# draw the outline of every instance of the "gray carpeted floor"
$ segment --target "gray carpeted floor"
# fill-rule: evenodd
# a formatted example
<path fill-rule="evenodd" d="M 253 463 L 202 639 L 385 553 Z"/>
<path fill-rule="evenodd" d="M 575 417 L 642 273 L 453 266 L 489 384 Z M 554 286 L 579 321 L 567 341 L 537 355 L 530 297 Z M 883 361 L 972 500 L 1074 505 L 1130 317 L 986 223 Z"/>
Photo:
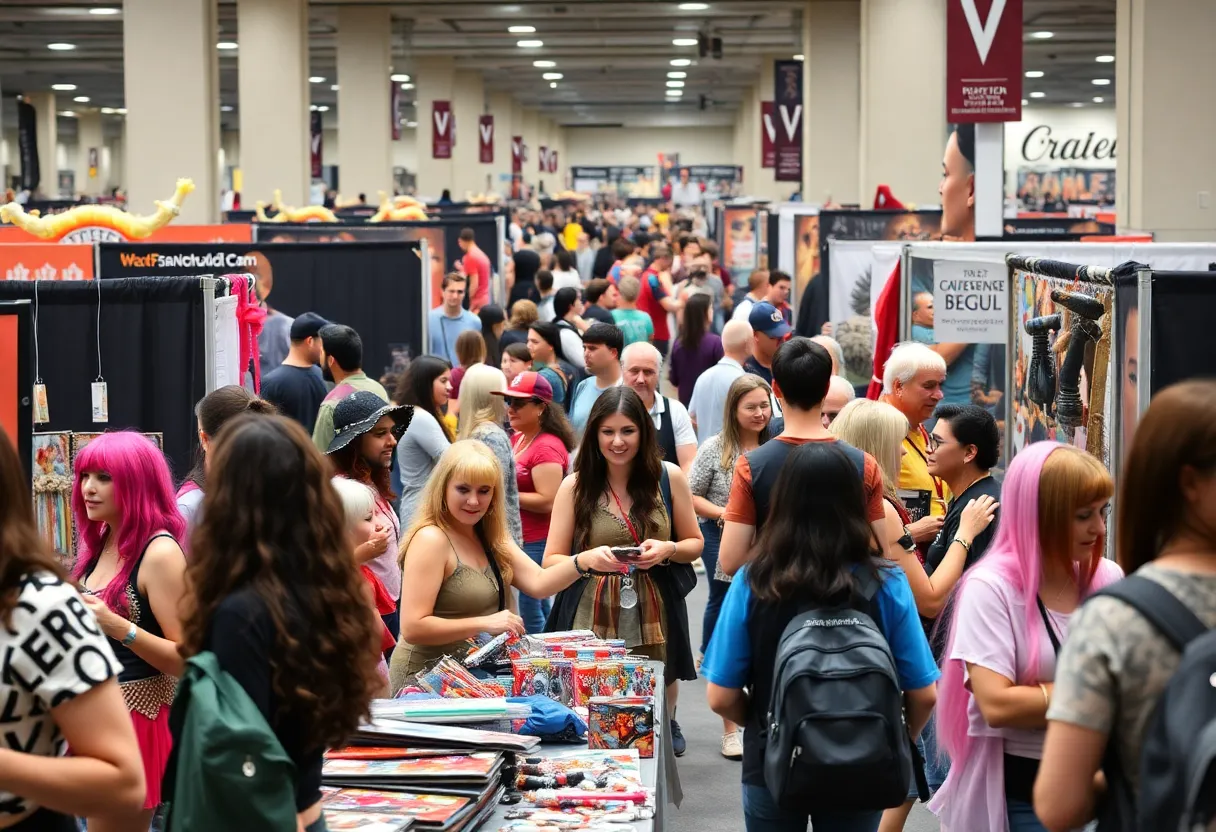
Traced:
<path fill-rule="evenodd" d="M 681 684 L 677 717 L 688 743 L 687 754 L 677 762 L 685 796 L 681 809 L 669 808 L 667 824 L 670 832 L 738 832 L 743 829 L 740 789 L 740 764 L 720 756 L 721 722 L 706 706 L 704 681 Z M 694 653 L 700 643 L 702 618 L 707 594 L 704 576 L 700 576 L 698 586 L 688 598 L 688 609 Z M 939 826 L 936 818 L 918 804 L 905 827 L 905 832 L 937 832 Z"/>

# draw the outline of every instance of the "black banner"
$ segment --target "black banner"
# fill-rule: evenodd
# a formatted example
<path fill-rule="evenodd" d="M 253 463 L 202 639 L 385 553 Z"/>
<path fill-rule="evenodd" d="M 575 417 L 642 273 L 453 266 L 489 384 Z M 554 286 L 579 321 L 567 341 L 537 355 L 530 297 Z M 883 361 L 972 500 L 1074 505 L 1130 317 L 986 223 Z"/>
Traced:
<path fill-rule="evenodd" d="M 445 274 L 456 269 L 456 262 L 464 256 L 458 242 L 460 231 L 467 227 L 473 229 L 476 244 L 490 260 L 492 271 L 497 271 L 499 241 L 496 214 L 473 213 L 442 217 L 427 221 L 350 224 L 305 223 L 301 224 L 254 223 L 254 241 L 277 243 L 302 242 L 354 242 L 427 241 L 429 247 L 432 309 L 442 301 L 441 283 Z"/>
<path fill-rule="evenodd" d="M 33 193 L 37 191 L 41 178 L 39 157 L 36 136 L 36 112 L 33 106 L 24 100 L 19 100 L 17 104 L 18 116 L 18 144 L 21 166 L 21 187 Z"/>
<path fill-rule="evenodd" d="M 105 281 L 42 281 L 38 283 L 10 280 L 0 281 L 0 301 L 34 300 L 37 288 L 39 370 L 46 387 L 50 421 L 38 430 L 87 432 L 123 429 L 163 433 L 163 448 L 178 479 L 190 468 L 198 430 L 192 409 L 206 391 L 203 293 L 198 279 L 161 278 Z M 93 423 L 91 385 L 99 375 L 98 352 L 101 358 L 100 372 L 108 386 L 109 422 Z"/>
<path fill-rule="evenodd" d="M 832 292 L 828 242 L 833 239 L 841 240 L 908 241 L 937 239 L 940 235 L 941 211 L 821 211 L 818 217 L 819 269 L 817 274 L 812 274 L 800 300 L 796 325 L 798 334 L 809 336 L 819 334 L 823 325 L 830 317 L 829 297 Z M 852 286 L 841 286 L 840 291 L 852 291 Z"/>
<path fill-rule="evenodd" d="M 348 324 L 360 333 L 364 346 L 364 369 L 370 377 L 380 378 L 410 355 L 422 355 L 422 331 L 421 270 L 419 245 L 407 242 L 353 242 L 342 245 L 302 243 L 187 244 L 121 243 L 99 245 L 99 277 L 223 275 L 229 273 L 252 273 L 258 278 L 259 292 L 273 310 L 294 317 L 310 310 L 336 323 Z M 273 368 L 261 367 L 263 374 Z"/>
<path fill-rule="evenodd" d="M 1058 218 L 1042 217 L 1040 218 L 1008 218 L 1003 221 L 1004 239 L 1068 239 L 1059 235 L 1076 235 L 1075 239 L 1088 235 L 1108 236 L 1116 234 L 1115 224 L 1084 218 Z"/>
<path fill-rule="evenodd" d="M 802 182 L 803 92 L 803 62 L 799 60 L 780 60 L 774 62 L 774 88 L 773 108 L 776 134 L 774 145 L 776 155 L 774 177 L 775 181 L 787 181 Z"/>

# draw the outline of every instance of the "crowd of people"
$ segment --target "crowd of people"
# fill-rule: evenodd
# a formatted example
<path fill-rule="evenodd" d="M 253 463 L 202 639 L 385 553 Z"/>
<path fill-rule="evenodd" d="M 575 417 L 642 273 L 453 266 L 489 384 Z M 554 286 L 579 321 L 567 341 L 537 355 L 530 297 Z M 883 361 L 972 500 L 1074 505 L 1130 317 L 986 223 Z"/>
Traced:
<path fill-rule="evenodd" d="M 8 636 L 0 687 L 12 739 L 0 753 L 0 829 L 67 830 L 86 817 L 89 830 L 142 832 L 183 787 L 177 758 L 194 752 L 176 685 L 209 653 L 249 696 L 293 763 L 297 828 L 322 832 L 320 773 L 323 750 L 348 738 L 374 697 L 395 695 L 412 676 L 475 635 L 587 629 L 664 664 L 667 736 L 677 757 L 688 747 L 678 720 L 680 682 L 704 677 L 709 708 L 722 719 L 721 756 L 741 762 L 742 808 L 748 829 L 900 830 L 916 800 L 926 801 L 950 832 L 1080 829 L 1115 796 L 1135 802 L 1152 771 L 1140 767 L 1155 707 L 1180 664 L 1180 648 L 1119 591 L 1126 572 L 1174 598 L 1207 630 L 1216 623 L 1216 381 L 1188 381 L 1158 394 L 1137 428 L 1119 488 L 1116 558 L 1107 558 L 1107 514 L 1117 487 L 1101 462 L 1078 448 L 1044 440 L 1003 462 L 1000 426 L 987 407 L 943 401 L 950 369 L 940 350 L 916 341 L 896 345 L 887 361 L 879 400 L 856 398 L 832 338 L 792 336 L 787 274 L 757 269 L 742 287 L 718 266 L 716 247 L 669 210 L 513 216 L 507 308 L 490 304 L 476 263 L 446 276 L 426 355 L 413 357 L 401 378 L 369 378 L 358 332 L 310 313 L 293 319 L 285 361 L 266 375 L 260 397 L 241 387 L 221 387 L 197 403 L 198 461 L 178 483 L 156 445 L 130 430 L 98 436 L 76 458 L 71 504 L 81 543 L 67 567 L 38 536 L 20 460 L 0 431 L 0 611 Z M 863 781 L 844 785 L 834 808 L 778 796 L 770 761 L 785 738 L 770 720 L 770 698 L 783 684 L 782 650 L 810 610 L 852 610 L 884 645 L 902 714 L 879 757 L 914 760 L 880 799 Z M 789 760 L 792 774 L 868 737 L 865 724 L 827 724 Z M 692 643 L 687 597 L 701 579 L 708 587 L 699 645 Z"/>

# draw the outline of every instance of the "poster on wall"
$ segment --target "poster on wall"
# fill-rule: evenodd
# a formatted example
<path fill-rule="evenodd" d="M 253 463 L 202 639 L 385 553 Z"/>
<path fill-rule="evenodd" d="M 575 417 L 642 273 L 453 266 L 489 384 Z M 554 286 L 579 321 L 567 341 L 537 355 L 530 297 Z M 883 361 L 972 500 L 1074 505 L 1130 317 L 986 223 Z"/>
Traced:
<path fill-rule="evenodd" d="M 492 164 L 494 160 L 494 115 L 484 114 L 479 117 L 478 133 L 479 137 L 479 161 L 483 164 Z"/>
<path fill-rule="evenodd" d="M 745 283 L 747 275 L 758 266 L 759 239 L 758 234 L 758 209 L 751 207 L 726 207 L 724 213 L 722 240 L 722 265 Z"/>
<path fill-rule="evenodd" d="M 774 116 L 774 102 L 770 100 L 760 102 L 761 152 L 761 167 L 767 169 L 775 168 L 776 163 L 776 153 L 775 146 L 776 130 Z"/>
<path fill-rule="evenodd" d="M 548 165 L 549 149 L 544 145 L 540 145 L 538 151 L 538 172 L 548 172 Z"/>
<path fill-rule="evenodd" d="M 775 88 L 773 106 L 776 124 L 774 177 L 776 181 L 802 181 L 803 61 L 787 60 L 774 61 Z"/>
<path fill-rule="evenodd" d="M 1115 204 L 1116 186 L 1116 170 L 1067 167 L 1052 169 L 1037 167 L 1018 167 L 1017 172 L 1017 195 L 1019 210 L 1034 212 L 1055 213 L 1066 213 L 1072 205 L 1090 205 L 1108 209 Z"/>
<path fill-rule="evenodd" d="M 558 161 L 559 151 L 555 149 L 550 149 L 547 164 L 547 171 L 550 173 L 556 173 L 558 169 Z"/>
<path fill-rule="evenodd" d="M 1114 414 L 1112 381 L 1118 378 L 1109 350 L 1096 349 L 1070 334 L 1070 344 L 1077 340 L 1081 351 L 1079 376 L 1069 379 L 1063 371 L 1069 354 L 1057 355 L 1055 347 L 1060 336 L 1074 327 L 1076 315 L 1053 301 L 1052 290 L 1085 294 L 1105 304 L 1108 315 L 1113 301 L 1113 289 L 1091 283 L 1041 275 L 1019 268 L 1010 268 L 1016 305 L 1011 354 L 1014 387 L 1010 398 L 1011 428 L 1006 431 L 1011 458 L 1031 443 L 1052 439 L 1093 452 L 1110 470 L 1112 464 L 1106 414 Z M 1082 415 L 1077 426 L 1070 426 L 1060 412 L 1059 401 L 1073 386 L 1079 396 Z M 1095 358 L 1105 354 L 1107 366 L 1096 369 Z"/>
<path fill-rule="evenodd" d="M 454 141 L 454 122 L 450 101 L 434 100 L 432 104 L 432 159 L 451 159 Z"/>
<path fill-rule="evenodd" d="M 1007 298 L 1007 268 L 1002 264 L 946 260 L 935 260 L 934 265 L 934 336 L 937 343 L 1006 344 L 1008 335 Z"/>
<path fill-rule="evenodd" d="M 993 0 L 985 4 L 977 0 L 947 0 L 946 121 L 952 123 L 1016 122 L 1021 120 L 1023 39 L 1023 21 L 1022 0 Z"/>

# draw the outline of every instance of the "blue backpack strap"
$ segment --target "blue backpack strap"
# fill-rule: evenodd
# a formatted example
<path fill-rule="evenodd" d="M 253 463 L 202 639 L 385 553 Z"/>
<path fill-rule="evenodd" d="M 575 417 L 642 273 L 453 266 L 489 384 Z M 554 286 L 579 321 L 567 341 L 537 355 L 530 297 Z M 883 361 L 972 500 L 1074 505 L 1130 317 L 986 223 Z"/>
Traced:
<path fill-rule="evenodd" d="M 1106 587 L 1090 597 L 1111 597 L 1116 598 L 1131 606 L 1143 617 L 1181 653 L 1191 641 L 1209 631 L 1206 625 L 1167 588 L 1153 580 L 1137 575 L 1132 575 Z"/>

